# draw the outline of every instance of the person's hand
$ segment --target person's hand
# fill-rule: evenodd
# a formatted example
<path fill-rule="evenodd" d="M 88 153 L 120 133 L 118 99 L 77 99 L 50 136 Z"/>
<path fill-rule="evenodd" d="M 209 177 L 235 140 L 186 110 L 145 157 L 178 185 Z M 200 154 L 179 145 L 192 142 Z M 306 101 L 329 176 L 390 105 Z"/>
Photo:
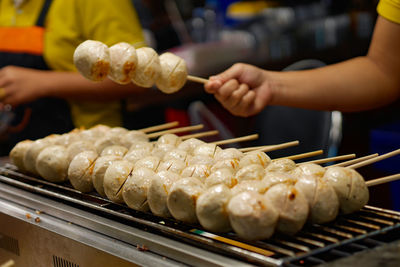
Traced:
<path fill-rule="evenodd" d="M 261 69 L 251 65 L 241 63 L 237 63 L 222 73 L 218 75 L 210 77 L 208 82 L 205 85 L 206 92 L 213 94 L 218 101 L 228 110 L 233 114 L 239 116 L 246 117 L 254 115 L 260 112 L 271 101 L 271 87 L 268 82 L 265 71 Z"/>
<path fill-rule="evenodd" d="M 0 87 L 1 93 L 0 98 L 0 102 L 4 104 L 8 104 L 14 107 L 23 104 L 28 103 L 37 99 L 44 96 L 43 85 L 46 80 L 46 75 L 47 71 L 36 70 L 32 69 L 13 66 L 8 66 L 0 69 Z"/>

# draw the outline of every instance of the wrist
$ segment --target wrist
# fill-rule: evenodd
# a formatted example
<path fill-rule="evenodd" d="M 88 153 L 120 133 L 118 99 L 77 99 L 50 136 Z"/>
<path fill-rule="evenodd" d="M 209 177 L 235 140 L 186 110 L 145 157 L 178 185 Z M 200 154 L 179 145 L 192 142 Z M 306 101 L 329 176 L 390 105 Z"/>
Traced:
<path fill-rule="evenodd" d="M 282 83 L 280 78 L 279 77 L 279 72 L 269 71 L 264 71 L 264 78 L 267 84 L 266 85 L 270 94 L 269 101 L 268 105 L 279 105 L 280 103 L 279 99 L 282 92 Z"/>

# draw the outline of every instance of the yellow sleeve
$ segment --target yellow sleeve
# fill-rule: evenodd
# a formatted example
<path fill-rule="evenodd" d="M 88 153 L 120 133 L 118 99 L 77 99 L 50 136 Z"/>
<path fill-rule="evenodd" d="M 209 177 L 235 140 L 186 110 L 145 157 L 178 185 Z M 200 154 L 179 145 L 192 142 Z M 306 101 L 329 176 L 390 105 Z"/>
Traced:
<path fill-rule="evenodd" d="M 45 47 L 44 56 L 51 69 L 61 71 L 76 71 L 73 61 L 73 54 L 77 46 L 84 41 L 89 39 L 101 41 L 109 46 L 119 42 L 127 42 L 132 44 L 136 47 L 144 46 L 144 39 L 141 26 L 138 19 L 136 12 L 130 0 L 53 0 L 49 13 L 46 20 L 46 26 Z M 99 123 L 114 126 L 121 126 L 122 122 L 121 113 L 121 106 L 119 101 L 115 101 L 106 103 L 102 103 L 83 101 L 70 101 L 72 119 L 76 127 L 84 126 L 88 128 Z"/>
<path fill-rule="evenodd" d="M 378 14 L 387 19 L 395 23 L 396 23 L 400 24 L 400 0 L 380 0 L 379 5 L 378 3 L 377 10 Z"/>

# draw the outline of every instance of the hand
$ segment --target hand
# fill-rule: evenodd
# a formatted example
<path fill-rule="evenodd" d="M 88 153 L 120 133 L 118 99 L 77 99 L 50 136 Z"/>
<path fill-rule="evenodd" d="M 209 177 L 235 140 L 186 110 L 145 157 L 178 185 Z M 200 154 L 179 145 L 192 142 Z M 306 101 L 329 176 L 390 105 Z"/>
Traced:
<path fill-rule="evenodd" d="M 270 103 L 272 96 L 272 92 L 270 84 L 268 81 L 266 71 L 251 65 L 239 63 L 218 75 L 210 77 L 209 81 L 205 85 L 206 92 L 214 94 L 217 100 L 228 110 L 233 114 L 239 116 L 246 117 L 254 115 L 258 113 Z"/>
<path fill-rule="evenodd" d="M 44 94 L 43 85 L 46 80 L 46 74 L 49 72 L 38 70 L 32 69 L 13 66 L 8 66 L 0 69 L 0 88 L 4 89 L 0 102 L 4 104 L 9 104 L 14 107 L 23 104 L 31 102 L 37 99 L 45 96 Z"/>

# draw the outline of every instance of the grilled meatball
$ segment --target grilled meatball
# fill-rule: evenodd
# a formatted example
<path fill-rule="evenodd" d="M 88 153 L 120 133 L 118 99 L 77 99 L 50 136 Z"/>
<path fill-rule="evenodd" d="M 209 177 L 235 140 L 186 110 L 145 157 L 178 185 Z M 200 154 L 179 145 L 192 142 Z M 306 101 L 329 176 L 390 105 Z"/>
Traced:
<path fill-rule="evenodd" d="M 41 177 L 48 181 L 55 182 L 63 182 L 67 180 L 67 175 L 69 164 L 68 154 L 67 150 L 64 146 L 56 145 L 52 145 L 43 149 L 39 154 L 36 160 L 36 169 Z"/>
<path fill-rule="evenodd" d="M 197 199 L 203 192 L 205 188 L 203 184 L 199 179 L 192 177 L 185 177 L 175 182 L 172 186 L 168 195 L 167 199 L 167 203 L 168 209 L 171 214 L 175 219 L 188 223 L 193 223 L 197 222 L 196 209 L 196 203 Z"/>
<path fill-rule="evenodd" d="M 137 168 L 133 170 L 131 175 L 129 176 L 124 185 L 122 191 L 123 200 L 130 208 L 141 211 L 148 211 L 149 209 L 148 200 L 147 202 L 148 189 L 153 178 L 155 174 L 154 170 L 144 167 L 140 167 L 142 168 Z"/>
<path fill-rule="evenodd" d="M 227 206 L 231 197 L 231 193 L 229 188 L 224 184 L 218 184 L 207 189 L 203 192 L 197 200 L 196 205 L 196 215 L 201 225 L 206 229 L 210 231 L 217 232 L 228 232 L 231 228 L 227 211 Z"/>
<path fill-rule="evenodd" d="M 109 155 L 105 156 L 102 156 L 96 159 L 93 170 L 92 175 L 92 179 L 93 185 L 95 189 L 101 196 L 105 197 L 104 186 L 103 184 L 104 180 L 104 176 L 107 169 L 114 161 L 120 160 L 123 159 L 119 156 L 113 155 Z"/>
<path fill-rule="evenodd" d="M 133 169 L 133 164 L 127 161 L 123 160 L 118 160 L 111 163 L 107 169 L 104 175 L 103 185 L 105 194 L 106 194 L 107 198 L 114 202 L 119 203 L 123 203 L 122 188 L 125 182 L 131 174 Z"/>
<path fill-rule="evenodd" d="M 93 151 L 83 151 L 75 156 L 70 163 L 68 170 L 68 178 L 74 188 L 82 192 L 88 192 L 93 191 L 94 187 L 93 188 L 92 175 L 93 169 L 95 161 L 98 157 L 97 153 Z"/>
<path fill-rule="evenodd" d="M 156 82 L 157 87 L 163 92 L 168 94 L 176 92 L 182 88 L 186 82 L 187 76 L 187 71 L 186 62 L 181 58 L 171 53 L 167 52 L 159 56 L 160 65 L 161 69 L 160 74 Z"/>
<path fill-rule="evenodd" d="M 24 164 L 24 155 L 31 145 L 32 145 L 33 141 L 31 140 L 25 140 L 20 142 L 19 142 L 14 146 L 10 152 L 10 158 L 13 163 L 18 169 L 18 170 L 22 172 L 26 172 L 27 171 Z"/>
<path fill-rule="evenodd" d="M 256 192 L 246 191 L 234 196 L 231 198 L 227 207 L 230 223 L 234 231 L 242 238 L 250 240 L 257 240 L 269 238 L 273 235 L 279 216 L 278 212 L 268 198 Z"/>
<path fill-rule="evenodd" d="M 138 65 L 133 77 L 132 82 L 139 86 L 147 88 L 152 87 L 155 83 L 159 76 L 161 71 L 160 61 L 158 55 L 156 51 L 149 47 L 143 47 L 136 50 L 138 62 Z"/>
<path fill-rule="evenodd" d="M 149 186 L 147 198 L 150 209 L 152 213 L 158 216 L 165 217 L 170 217 L 171 215 L 168 209 L 167 200 L 172 184 L 182 178 L 176 173 L 169 171 L 159 171 L 153 178 Z"/>
<path fill-rule="evenodd" d="M 79 72 L 86 78 L 93 81 L 99 81 L 104 80 L 109 72 L 110 68 L 110 58 L 109 49 L 106 45 L 99 41 L 87 40 L 82 43 L 76 48 L 73 56 L 74 64 Z"/>
<path fill-rule="evenodd" d="M 115 82 L 121 84 L 127 84 L 131 82 L 131 80 L 135 74 L 136 69 L 138 61 L 136 50 L 133 46 L 125 42 L 121 42 L 114 45 L 109 48 L 110 62 L 110 70 L 108 74 L 108 77 Z"/>

